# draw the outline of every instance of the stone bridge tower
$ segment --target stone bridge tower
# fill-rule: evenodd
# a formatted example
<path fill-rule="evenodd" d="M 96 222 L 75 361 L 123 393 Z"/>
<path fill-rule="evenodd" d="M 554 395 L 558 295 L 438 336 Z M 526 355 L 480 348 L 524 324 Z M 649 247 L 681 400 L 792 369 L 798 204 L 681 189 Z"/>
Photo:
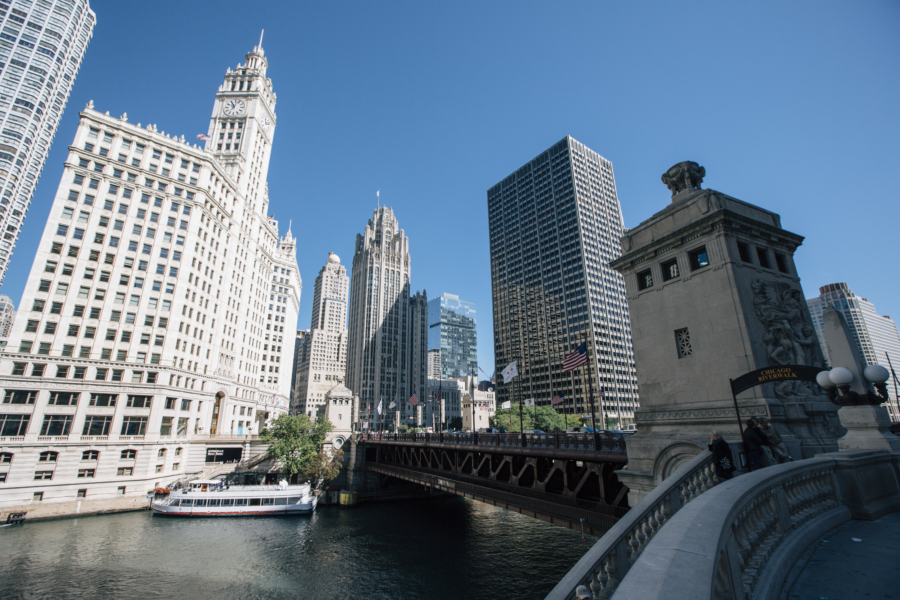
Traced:
<path fill-rule="evenodd" d="M 622 256 L 610 264 L 625 277 L 641 405 L 635 414 L 639 432 L 628 441 L 628 466 L 618 478 L 630 488 L 631 506 L 709 442 L 711 430 L 719 431 L 730 442 L 741 441 L 729 380 L 752 370 L 785 364 L 823 366 L 823 360 L 792 256 L 804 238 L 781 228 L 779 215 L 716 191 L 700 188 L 706 169 L 691 161 L 672 166 L 661 178 L 672 192 L 671 204 L 622 236 Z M 738 395 L 741 422 L 750 416 L 770 416 L 795 458 L 838 449 L 836 441 L 843 432 L 834 406 L 815 384 L 789 381 L 761 386 Z"/>

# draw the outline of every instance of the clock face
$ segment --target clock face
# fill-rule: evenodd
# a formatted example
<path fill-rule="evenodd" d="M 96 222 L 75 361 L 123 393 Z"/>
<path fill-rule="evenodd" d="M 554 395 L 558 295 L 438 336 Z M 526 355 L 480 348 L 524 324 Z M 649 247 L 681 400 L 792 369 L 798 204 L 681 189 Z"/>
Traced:
<path fill-rule="evenodd" d="M 266 116 L 263 116 L 260 121 L 263 129 L 267 132 L 268 132 L 272 124 L 271 120 Z"/>
<path fill-rule="evenodd" d="M 224 113 L 228 116 L 237 116 L 242 115 L 246 107 L 246 105 L 244 101 L 240 99 L 230 99 L 225 101 L 224 106 Z"/>

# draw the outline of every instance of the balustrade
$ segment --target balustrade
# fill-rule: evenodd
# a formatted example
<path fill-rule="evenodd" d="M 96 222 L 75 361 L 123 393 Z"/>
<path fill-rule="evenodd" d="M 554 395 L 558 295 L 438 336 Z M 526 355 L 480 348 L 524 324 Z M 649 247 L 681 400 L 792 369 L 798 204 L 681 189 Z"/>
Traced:
<path fill-rule="evenodd" d="M 542 434 L 457 432 L 453 433 L 396 433 L 381 432 L 377 433 L 361 433 L 356 436 L 359 442 L 372 441 L 383 441 L 422 444 L 443 444 L 477 446 L 488 446 L 518 448 L 522 447 L 540 449 L 572 450 L 590 452 L 596 451 L 618 453 L 626 453 L 626 440 L 630 433 L 618 433 L 602 432 L 596 435 L 597 445 L 595 449 L 595 435 L 588 433 L 546 433 Z"/>

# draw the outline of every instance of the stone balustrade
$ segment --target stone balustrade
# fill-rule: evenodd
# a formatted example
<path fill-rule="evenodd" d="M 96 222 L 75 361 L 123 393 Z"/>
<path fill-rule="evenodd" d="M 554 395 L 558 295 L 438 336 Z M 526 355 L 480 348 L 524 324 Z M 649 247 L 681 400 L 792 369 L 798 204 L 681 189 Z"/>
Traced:
<path fill-rule="evenodd" d="M 610 598 L 655 536 L 684 506 L 715 486 L 718 480 L 715 476 L 712 453 L 704 450 L 672 475 L 621 518 L 576 564 L 547 596 L 546 600 L 574 600 L 577 586 L 587 586 L 596 600 Z"/>
<path fill-rule="evenodd" d="M 608 567 L 610 559 L 632 558 L 627 551 L 607 552 L 605 561 L 592 559 L 591 574 L 597 573 L 592 588 L 594 598 L 612 598 L 616 600 L 688 599 L 741 600 L 748 598 L 777 598 L 791 569 L 803 552 L 829 530 L 852 518 L 875 519 L 900 508 L 900 453 L 858 451 L 826 454 L 811 459 L 770 467 L 732 479 L 702 495 L 667 520 L 649 544 L 631 543 L 642 550 L 617 589 L 608 585 L 616 566 Z M 616 548 L 621 542 L 611 540 L 604 545 Z M 641 522 L 649 525 L 653 520 L 642 515 Z M 661 512 L 647 505 L 643 512 Z M 573 598 L 572 593 L 548 597 Z M 585 582 L 564 580 L 568 586 Z M 614 532 L 615 527 L 598 544 Z"/>

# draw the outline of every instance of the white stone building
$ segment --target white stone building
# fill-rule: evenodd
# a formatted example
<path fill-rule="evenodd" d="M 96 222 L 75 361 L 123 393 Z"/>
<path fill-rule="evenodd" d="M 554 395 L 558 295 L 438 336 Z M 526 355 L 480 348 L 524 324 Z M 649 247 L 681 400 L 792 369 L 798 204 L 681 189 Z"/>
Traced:
<path fill-rule="evenodd" d="M 414 391 L 420 398 L 426 388 L 427 372 L 427 299 L 424 291 L 411 296 L 409 241 L 394 215 L 392 208 L 378 207 L 362 233 L 357 235 L 351 277 L 346 384 L 360 399 L 360 415 L 365 427 L 372 429 L 395 424 L 398 412 L 401 424 L 416 425 L 422 412 L 408 401 Z M 378 414 L 379 403 L 383 412 Z"/>
<path fill-rule="evenodd" d="M 437 348 L 438 349 L 429 349 L 428 354 L 427 375 L 429 379 L 441 379 L 441 349 Z"/>
<path fill-rule="evenodd" d="M 431 427 L 433 422 L 441 424 L 446 428 L 454 418 L 462 418 L 464 423 L 471 423 L 471 404 L 468 404 L 469 416 L 465 416 L 463 407 L 468 398 L 474 398 L 477 411 L 486 413 L 488 418 L 494 415 L 496 411 L 496 401 L 493 387 L 480 391 L 477 377 L 471 376 L 466 376 L 454 379 L 429 379 L 427 400 L 423 408 L 423 425 Z M 440 392 L 440 407 L 436 401 Z M 435 427 L 435 431 L 441 431 L 441 427 Z M 480 414 L 476 412 L 476 423 Z M 489 425 L 480 425 L 486 427 Z"/>
<path fill-rule="evenodd" d="M 0 5 L 0 64 L 4 65 L 0 74 L 0 214 L 0 284 L 4 279 L 16 242 L 73 84 L 91 37 L 96 18 L 87 0 L 1 0 Z"/>
<path fill-rule="evenodd" d="M 329 252 L 327 263 L 320 271 L 315 281 L 310 333 L 298 362 L 297 387 L 292 412 L 306 414 L 311 417 L 316 417 L 324 412 L 328 392 L 343 380 L 346 368 L 347 346 L 347 302 L 349 290 L 349 279 L 346 268 L 341 264 L 338 255 Z"/>
<path fill-rule="evenodd" d="M 275 121 L 275 98 L 263 51 L 259 46 L 246 55 L 247 63 L 228 73 L 215 98 L 206 149 L 189 145 L 180 138 L 92 110 L 93 102 L 83 111 L 23 296 L 7 352 L 0 353 L 0 510 L 22 505 L 40 515 L 85 501 L 97 511 L 128 505 L 154 487 L 202 469 L 207 462 L 239 459 L 249 447 L 242 442 L 268 419 L 287 411 L 291 375 L 281 371 L 282 357 L 292 357 L 301 290 L 292 237 L 279 238 L 277 222 L 267 215 L 266 179 Z"/>

